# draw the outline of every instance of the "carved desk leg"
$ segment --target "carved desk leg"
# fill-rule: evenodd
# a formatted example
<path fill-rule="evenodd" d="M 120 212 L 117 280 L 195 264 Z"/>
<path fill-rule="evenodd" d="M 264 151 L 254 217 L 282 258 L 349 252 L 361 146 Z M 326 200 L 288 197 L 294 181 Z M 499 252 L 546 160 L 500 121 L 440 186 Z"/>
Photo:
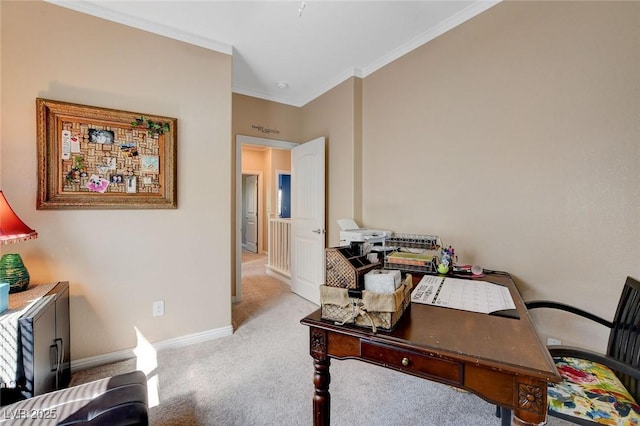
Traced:
<path fill-rule="evenodd" d="M 545 423 L 547 414 L 547 383 L 539 381 L 522 379 L 517 383 L 518 389 L 518 395 L 517 404 L 514 412 L 513 425 L 540 425 Z"/>
<path fill-rule="evenodd" d="M 314 426 L 328 426 L 330 423 L 330 395 L 329 391 L 330 377 L 330 360 L 327 356 L 327 333 L 321 330 L 310 328 L 310 353 L 314 360 L 314 379 L 315 391 L 313 399 L 313 405 L 314 417 L 313 422 Z"/>

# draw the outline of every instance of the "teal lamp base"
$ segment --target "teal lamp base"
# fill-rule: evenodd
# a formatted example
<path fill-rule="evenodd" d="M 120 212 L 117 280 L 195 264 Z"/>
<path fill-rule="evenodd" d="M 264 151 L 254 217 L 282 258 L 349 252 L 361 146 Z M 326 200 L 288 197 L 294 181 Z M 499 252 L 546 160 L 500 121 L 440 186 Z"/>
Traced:
<path fill-rule="evenodd" d="M 14 293 L 26 290 L 29 285 L 30 277 L 28 272 L 19 254 L 4 254 L 0 260 L 0 283 L 8 283 L 10 286 L 9 293 Z"/>

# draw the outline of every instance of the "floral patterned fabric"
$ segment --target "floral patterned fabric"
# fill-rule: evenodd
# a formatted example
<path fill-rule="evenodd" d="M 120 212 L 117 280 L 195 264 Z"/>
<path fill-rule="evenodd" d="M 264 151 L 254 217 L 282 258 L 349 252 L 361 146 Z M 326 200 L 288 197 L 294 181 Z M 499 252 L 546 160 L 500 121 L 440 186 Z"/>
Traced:
<path fill-rule="evenodd" d="M 640 407 L 627 391 L 611 369 L 601 364 L 569 357 L 554 357 L 555 364 L 564 380 L 557 384 L 550 383 L 548 389 L 548 398 L 549 410 L 593 421 L 597 423 L 607 425 L 626 426 L 640 425 Z"/>

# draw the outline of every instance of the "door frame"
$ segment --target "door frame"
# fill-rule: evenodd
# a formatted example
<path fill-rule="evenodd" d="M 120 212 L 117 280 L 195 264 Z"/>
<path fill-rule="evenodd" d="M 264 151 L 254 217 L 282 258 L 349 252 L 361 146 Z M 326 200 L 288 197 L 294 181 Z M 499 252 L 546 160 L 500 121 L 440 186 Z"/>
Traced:
<path fill-rule="evenodd" d="M 242 222 L 242 149 L 243 145 L 256 145 L 289 150 L 300 144 L 298 143 L 280 140 L 269 139 L 237 134 L 236 137 L 236 191 L 235 202 L 236 208 L 235 217 L 236 221 L 235 240 L 235 297 L 232 298 L 234 302 L 238 302 L 242 300 L 241 286 L 242 274 L 241 276 L 242 253 L 242 236 L 241 232 Z"/>

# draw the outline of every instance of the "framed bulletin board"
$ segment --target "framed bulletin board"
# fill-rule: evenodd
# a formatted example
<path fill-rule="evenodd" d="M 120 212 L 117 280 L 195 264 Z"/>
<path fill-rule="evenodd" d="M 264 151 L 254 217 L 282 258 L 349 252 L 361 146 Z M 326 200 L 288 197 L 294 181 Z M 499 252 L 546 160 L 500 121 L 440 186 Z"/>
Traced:
<path fill-rule="evenodd" d="M 39 98 L 36 102 L 37 117 L 38 183 L 37 209 L 177 209 L 176 179 L 177 151 L 177 119 L 168 117 L 81 105 Z"/>

